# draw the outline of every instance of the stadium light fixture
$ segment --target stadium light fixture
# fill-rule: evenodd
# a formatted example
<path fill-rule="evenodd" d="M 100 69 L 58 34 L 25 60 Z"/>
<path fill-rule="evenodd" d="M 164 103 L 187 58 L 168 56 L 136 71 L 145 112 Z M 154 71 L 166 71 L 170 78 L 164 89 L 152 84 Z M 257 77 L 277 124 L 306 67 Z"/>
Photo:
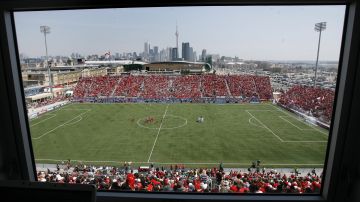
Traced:
<path fill-rule="evenodd" d="M 318 48 L 317 52 L 317 56 L 315 68 L 314 85 L 314 89 L 316 86 L 317 73 L 318 63 L 319 56 L 320 44 L 321 36 L 322 30 L 323 32 L 326 28 L 326 22 L 320 22 L 315 24 L 315 28 L 314 28 L 316 32 L 319 32 Z"/>
<path fill-rule="evenodd" d="M 46 64 L 48 72 L 49 82 L 50 93 L 52 94 L 53 97 L 52 81 L 50 67 L 48 59 L 48 53 L 47 44 L 46 35 L 50 33 L 50 27 L 48 26 L 40 26 L 40 30 L 44 35 L 45 42 L 46 58 Z"/>

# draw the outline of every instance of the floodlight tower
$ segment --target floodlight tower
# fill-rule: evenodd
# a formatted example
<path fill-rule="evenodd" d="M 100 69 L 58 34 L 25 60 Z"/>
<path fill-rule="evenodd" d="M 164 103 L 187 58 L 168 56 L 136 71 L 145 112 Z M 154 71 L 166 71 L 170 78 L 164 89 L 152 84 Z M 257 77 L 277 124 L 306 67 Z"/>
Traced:
<path fill-rule="evenodd" d="M 319 57 L 320 43 L 322 30 L 323 32 L 326 28 L 326 22 L 320 22 L 315 24 L 315 28 L 314 28 L 316 32 L 319 32 L 318 48 L 317 52 L 317 56 L 315 70 L 314 85 L 314 89 L 316 86 L 317 73 L 318 61 Z"/>
<path fill-rule="evenodd" d="M 40 30 L 44 35 L 45 42 L 46 58 L 46 62 L 48 73 L 49 80 L 49 84 L 50 92 L 52 95 L 53 97 L 52 81 L 50 68 L 48 58 L 48 53 L 47 44 L 46 35 L 50 33 L 50 27 L 48 26 L 40 26 Z"/>

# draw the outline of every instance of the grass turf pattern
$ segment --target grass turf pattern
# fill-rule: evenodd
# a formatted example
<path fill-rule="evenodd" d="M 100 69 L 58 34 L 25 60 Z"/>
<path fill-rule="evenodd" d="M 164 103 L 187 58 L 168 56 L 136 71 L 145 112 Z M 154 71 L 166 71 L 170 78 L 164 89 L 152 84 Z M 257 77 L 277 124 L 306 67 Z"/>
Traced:
<path fill-rule="evenodd" d="M 324 162 L 328 136 L 328 131 L 308 123 L 295 115 L 269 103 L 255 104 L 138 104 L 87 104 L 70 104 L 55 111 L 49 112 L 30 122 L 32 141 L 36 162 L 43 163 L 57 163 L 61 160 L 70 159 L 89 164 L 104 165 L 116 165 L 121 164 L 125 161 L 131 161 L 142 166 L 151 162 L 159 165 L 178 164 L 184 164 L 195 167 L 201 167 L 217 165 L 221 162 L 228 166 L 235 167 L 248 167 L 252 161 L 261 160 L 262 165 L 266 167 L 322 167 Z M 204 116 L 204 122 L 199 124 L 196 120 L 200 116 Z"/>

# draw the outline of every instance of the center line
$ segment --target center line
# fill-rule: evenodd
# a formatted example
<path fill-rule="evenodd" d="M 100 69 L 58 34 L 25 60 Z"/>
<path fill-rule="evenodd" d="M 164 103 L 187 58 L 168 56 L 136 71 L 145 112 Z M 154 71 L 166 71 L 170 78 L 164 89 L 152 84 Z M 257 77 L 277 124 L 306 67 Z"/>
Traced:
<path fill-rule="evenodd" d="M 153 152 L 155 146 L 159 135 L 161 129 L 163 124 L 164 119 L 166 115 L 169 105 L 170 104 L 168 104 L 162 118 L 161 123 L 158 130 L 157 135 L 156 137 L 151 151 L 147 162 L 149 163 Z"/>

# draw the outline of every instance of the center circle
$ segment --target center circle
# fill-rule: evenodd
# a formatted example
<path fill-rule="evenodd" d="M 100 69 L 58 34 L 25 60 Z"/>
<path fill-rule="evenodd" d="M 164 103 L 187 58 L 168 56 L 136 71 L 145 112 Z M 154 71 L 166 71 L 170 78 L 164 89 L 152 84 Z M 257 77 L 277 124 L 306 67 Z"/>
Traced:
<path fill-rule="evenodd" d="M 178 128 L 183 127 L 186 125 L 187 125 L 187 119 L 183 117 L 179 116 L 171 115 L 165 115 L 163 122 L 164 122 L 161 128 L 162 130 L 165 129 L 174 129 Z M 148 117 L 141 118 L 137 121 L 137 125 L 143 128 L 152 129 L 157 129 L 155 130 L 161 129 L 158 127 L 153 127 L 146 125 L 145 121 L 149 118 L 153 118 L 156 121 L 160 121 L 164 118 L 162 116 L 150 116 Z M 173 121 L 177 124 L 173 124 L 176 126 L 171 127 L 167 127 L 165 122 L 171 120 L 169 121 Z"/>

